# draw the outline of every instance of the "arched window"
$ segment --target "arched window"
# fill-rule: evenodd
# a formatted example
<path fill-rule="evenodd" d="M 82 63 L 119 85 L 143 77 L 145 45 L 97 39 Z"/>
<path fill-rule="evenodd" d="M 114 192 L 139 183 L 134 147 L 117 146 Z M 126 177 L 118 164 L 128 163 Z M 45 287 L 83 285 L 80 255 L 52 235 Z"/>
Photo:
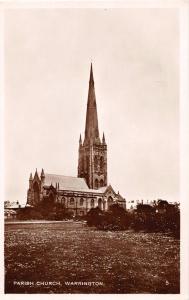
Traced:
<path fill-rule="evenodd" d="M 98 179 L 95 179 L 95 188 L 98 188 Z"/>
<path fill-rule="evenodd" d="M 64 206 L 65 204 L 65 197 L 62 197 L 60 201 L 61 205 Z"/>
<path fill-rule="evenodd" d="M 84 199 L 82 198 L 80 198 L 80 206 L 83 206 L 84 202 Z"/>
<path fill-rule="evenodd" d="M 103 187 L 104 186 L 104 182 L 102 178 L 100 181 L 100 187 Z"/>
<path fill-rule="evenodd" d="M 91 199 L 91 208 L 94 208 L 94 199 Z"/>
<path fill-rule="evenodd" d="M 102 199 L 100 199 L 102 198 L 98 199 L 98 206 L 102 211 Z"/>
<path fill-rule="evenodd" d="M 40 199 L 39 186 L 37 182 L 35 182 L 33 186 L 34 194 L 34 203 L 38 203 Z"/>
<path fill-rule="evenodd" d="M 100 170 L 103 171 L 104 167 L 104 159 L 101 155 L 100 160 Z"/>
<path fill-rule="evenodd" d="M 52 202 L 50 203 L 54 202 L 54 196 L 52 192 L 49 194 L 49 202 Z"/>
<path fill-rule="evenodd" d="M 110 207 L 113 203 L 113 199 L 110 195 L 108 198 L 108 203 L 107 201 L 108 205 L 108 210 Z"/>
<path fill-rule="evenodd" d="M 74 201 L 75 203 L 74 198 L 70 198 L 70 199 L 69 203 L 70 201 L 70 205 L 74 205 Z"/>

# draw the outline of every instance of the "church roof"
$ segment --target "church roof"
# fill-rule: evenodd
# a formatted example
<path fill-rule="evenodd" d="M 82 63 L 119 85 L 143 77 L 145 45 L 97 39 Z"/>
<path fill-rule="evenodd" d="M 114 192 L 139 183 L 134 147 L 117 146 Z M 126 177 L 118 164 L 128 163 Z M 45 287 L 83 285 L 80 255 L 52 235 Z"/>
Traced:
<path fill-rule="evenodd" d="M 57 182 L 58 184 L 59 182 L 59 189 L 63 190 L 80 191 L 89 191 L 89 189 L 86 183 L 84 178 L 81 178 L 69 176 L 59 175 L 53 174 L 49 174 L 45 173 L 45 180 L 44 184 L 48 186 L 52 185 L 51 184 L 55 187 Z"/>
<path fill-rule="evenodd" d="M 103 194 L 104 193 L 108 191 L 112 191 L 115 195 L 116 193 L 110 184 L 107 186 L 106 186 L 99 188 L 99 192 L 100 190 Z"/>
<path fill-rule="evenodd" d="M 118 200 L 121 202 L 125 202 L 125 200 L 119 193 L 118 191 L 117 197 L 118 195 Z"/>
<path fill-rule="evenodd" d="M 103 194 L 107 188 L 107 186 L 99 189 L 89 189 L 89 188 L 84 178 L 68 176 L 53 174 L 51 174 L 45 173 L 45 178 L 44 185 L 46 186 L 50 186 L 51 184 L 55 187 L 56 187 L 56 183 L 59 183 L 59 188 L 60 190 L 75 191 L 79 192 L 79 191 L 83 192 L 99 194 Z"/>
<path fill-rule="evenodd" d="M 98 190 L 103 193 L 107 190 L 107 186 L 103 186 L 105 187 L 100 187 Z"/>

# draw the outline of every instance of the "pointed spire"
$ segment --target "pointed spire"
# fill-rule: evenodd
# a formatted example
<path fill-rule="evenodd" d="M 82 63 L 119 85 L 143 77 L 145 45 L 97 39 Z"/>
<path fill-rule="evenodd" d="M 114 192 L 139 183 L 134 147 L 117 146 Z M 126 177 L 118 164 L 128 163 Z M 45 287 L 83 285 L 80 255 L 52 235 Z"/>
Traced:
<path fill-rule="evenodd" d="M 95 141 L 96 140 L 100 140 L 99 138 L 98 119 L 97 112 L 96 99 L 94 86 L 93 71 L 92 64 L 91 62 L 90 74 L 89 87 L 88 94 L 87 111 L 86 115 L 85 134 L 85 142 Z"/>
<path fill-rule="evenodd" d="M 82 140 L 81 135 L 80 133 L 79 144 L 80 145 L 82 145 Z"/>
<path fill-rule="evenodd" d="M 91 63 L 90 74 L 90 78 L 89 83 L 94 85 L 93 71 L 92 62 Z"/>
<path fill-rule="evenodd" d="M 44 169 L 42 168 L 41 174 L 41 178 L 44 178 L 45 176 Z"/>
<path fill-rule="evenodd" d="M 34 175 L 34 179 L 40 180 L 39 179 L 39 178 L 37 169 L 37 167 Z"/>
<path fill-rule="evenodd" d="M 106 144 L 104 132 L 103 131 L 102 143 L 105 144 Z"/>
<path fill-rule="evenodd" d="M 32 173 L 30 173 L 29 182 L 29 189 L 31 189 L 33 184 L 33 180 Z"/>

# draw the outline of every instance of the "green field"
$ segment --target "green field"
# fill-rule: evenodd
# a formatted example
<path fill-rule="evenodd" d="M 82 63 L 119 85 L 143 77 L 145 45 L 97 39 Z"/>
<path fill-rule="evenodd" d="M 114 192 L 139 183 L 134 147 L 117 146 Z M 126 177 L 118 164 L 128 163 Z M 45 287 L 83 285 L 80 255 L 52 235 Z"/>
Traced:
<path fill-rule="evenodd" d="M 179 241 L 170 236 L 157 233 L 135 233 L 130 231 L 116 232 L 105 232 L 92 229 L 81 223 L 71 222 L 64 222 L 60 223 L 24 224 L 5 224 L 5 292 L 8 293 L 179 293 Z M 66 284 L 72 282 L 70 286 Z"/>

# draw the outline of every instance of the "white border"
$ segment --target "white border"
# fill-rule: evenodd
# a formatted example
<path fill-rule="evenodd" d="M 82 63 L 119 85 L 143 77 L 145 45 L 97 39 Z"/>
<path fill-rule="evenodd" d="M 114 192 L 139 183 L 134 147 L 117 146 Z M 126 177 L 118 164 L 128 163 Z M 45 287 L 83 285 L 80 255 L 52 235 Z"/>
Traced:
<path fill-rule="evenodd" d="M 189 258 L 189 232 L 188 228 L 189 223 L 188 221 L 189 213 L 188 209 L 189 201 L 189 139 L 189 5 L 185 3 L 180 9 L 180 147 L 180 177 L 181 217 L 181 249 L 180 253 L 181 259 L 181 292 L 185 298 L 182 299 L 189 299 Z"/>
<path fill-rule="evenodd" d="M 188 223 L 189 213 L 188 209 L 189 195 L 189 120 L 189 36 L 189 1 L 180 0 L 150 0 L 146 1 L 142 0 L 114 1 L 63 1 L 59 0 L 55 1 L 8 1 L 0 2 L 0 101 L 0 132 L 1 144 L 0 151 L 1 156 L 0 165 L 2 171 L 0 179 L 1 186 L 1 207 L 0 211 L 1 223 L 1 245 L 1 254 L 0 259 L 1 269 L 0 292 L 2 298 L 13 299 L 25 299 L 26 297 L 32 299 L 48 299 L 53 298 L 62 299 L 97 299 L 114 299 L 118 297 L 121 299 L 148 299 L 152 300 L 159 299 L 175 300 L 179 299 L 185 300 L 189 300 L 189 236 Z M 114 294 L 109 295 L 105 294 L 98 295 L 96 294 L 75 295 L 61 294 L 14 294 L 15 295 L 8 294 L 4 295 L 4 245 L 3 246 L 4 238 L 3 234 L 4 228 L 3 206 L 4 194 L 4 180 L 3 176 L 4 172 L 4 122 L 3 118 L 4 114 L 4 93 L 3 89 L 4 85 L 4 49 L 3 44 L 4 40 L 3 33 L 4 20 L 3 18 L 5 9 L 42 8 L 68 8 L 102 8 L 106 7 L 111 8 L 119 8 L 134 7 L 143 8 L 148 7 L 161 8 L 178 8 L 180 12 L 180 147 L 180 168 L 181 222 L 181 295 L 168 294 L 164 295 L 152 294 L 126 294 L 122 295 Z"/>
<path fill-rule="evenodd" d="M 188 0 L 124 0 L 113 0 L 115 1 L 103 0 L 104 1 L 98 0 L 95 1 L 91 0 L 86 1 L 74 0 L 76 1 L 52 0 L 47 1 L 45 0 L 14 0 L 5 0 L 2 2 L 4 10 L 9 8 L 13 9 L 32 8 L 107 8 L 105 7 L 112 8 L 140 8 L 174 8 L 174 7 L 178 8 L 183 5 L 187 5 Z"/>
<path fill-rule="evenodd" d="M 5 197 L 4 192 L 4 169 L 5 171 L 4 164 L 4 16 L 3 11 L 4 10 L 0 9 L 0 171 L 1 169 L 0 178 L 0 210 L 0 221 L 1 219 L 0 226 L 0 278 L 0 290 L 1 292 L 4 288 L 4 278 L 1 277 L 4 275 L 4 233 L 3 235 L 4 229 L 4 221 L 3 223 L 4 215 L 4 201 Z"/>

